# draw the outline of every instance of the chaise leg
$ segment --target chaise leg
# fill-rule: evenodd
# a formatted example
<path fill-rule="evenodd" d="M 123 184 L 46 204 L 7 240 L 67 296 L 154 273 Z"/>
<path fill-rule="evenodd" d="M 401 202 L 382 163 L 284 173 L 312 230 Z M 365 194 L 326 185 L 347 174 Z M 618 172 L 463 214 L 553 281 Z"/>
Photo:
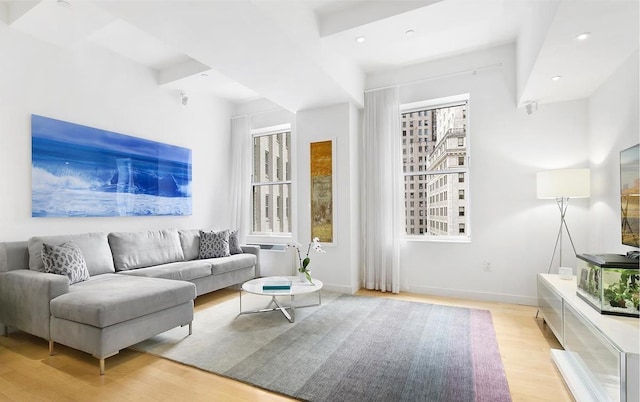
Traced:
<path fill-rule="evenodd" d="M 109 355 L 102 357 L 98 357 L 94 355 L 93 356 L 97 358 L 99 361 L 100 376 L 105 374 L 105 362 L 106 358 L 108 358 L 114 356 L 120 352 L 118 351 L 115 352 Z"/>
<path fill-rule="evenodd" d="M 52 356 L 54 355 L 54 341 L 50 340 L 49 341 L 49 355 Z"/>
<path fill-rule="evenodd" d="M 3 333 L 5 337 L 8 337 L 9 335 L 9 327 L 6 325 L 1 325 L 3 328 Z"/>

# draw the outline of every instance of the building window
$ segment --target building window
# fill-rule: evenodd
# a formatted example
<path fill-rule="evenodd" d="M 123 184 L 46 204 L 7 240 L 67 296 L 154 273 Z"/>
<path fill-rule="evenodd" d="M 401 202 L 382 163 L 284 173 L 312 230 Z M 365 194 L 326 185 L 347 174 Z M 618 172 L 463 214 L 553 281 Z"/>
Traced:
<path fill-rule="evenodd" d="M 270 194 L 266 194 L 265 196 L 264 203 L 264 213 L 268 220 L 270 216 Z"/>
<path fill-rule="evenodd" d="M 285 215 L 286 219 L 289 219 L 290 217 L 290 199 L 288 196 L 285 200 Z"/>
<path fill-rule="evenodd" d="M 405 208 L 405 234 L 410 235 L 421 234 L 420 239 L 428 239 L 438 236 L 446 240 L 454 240 L 461 237 L 468 239 L 469 234 L 468 207 L 468 197 L 464 195 L 468 191 L 469 183 L 465 178 L 470 169 L 465 161 L 469 155 L 470 149 L 464 145 L 469 143 L 469 123 L 467 119 L 468 96 L 457 96 L 441 100 L 418 102 L 401 106 L 401 123 L 403 127 L 416 125 L 422 129 L 413 134 L 411 130 L 403 137 L 410 140 L 397 139 L 402 143 L 403 154 L 407 155 L 403 160 L 403 172 L 405 188 L 405 202 L 415 199 L 415 187 L 425 192 L 418 192 L 418 198 L 426 200 L 417 208 Z M 419 153 L 425 152 L 425 156 L 409 157 L 414 151 L 411 145 L 415 141 L 421 144 L 417 149 Z M 423 116 L 415 123 L 411 116 Z M 424 218 L 418 220 L 410 219 L 416 215 Z"/>
<path fill-rule="evenodd" d="M 277 196 L 276 209 L 276 215 L 278 219 L 282 219 L 282 196 L 280 195 Z"/>
<path fill-rule="evenodd" d="M 262 130 L 258 133 L 253 133 L 252 138 L 253 142 L 252 193 L 252 235 L 283 234 L 291 234 L 290 209 L 291 184 L 290 169 L 290 129 L 284 130 Z"/>
<path fill-rule="evenodd" d="M 265 150 L 264 155 L 264 162 L 265 166 L 264 173 L 265 179 L 269 179 L 270 175 L 271 165 L 270 156 L 270 152 L 267 150 Z"/>

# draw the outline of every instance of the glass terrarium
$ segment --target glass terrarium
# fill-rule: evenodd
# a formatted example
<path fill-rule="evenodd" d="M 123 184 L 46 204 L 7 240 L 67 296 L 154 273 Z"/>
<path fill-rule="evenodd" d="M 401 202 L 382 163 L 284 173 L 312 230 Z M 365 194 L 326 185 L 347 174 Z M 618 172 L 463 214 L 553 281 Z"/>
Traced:
<path fill-rule="evenodd" d="M 594 255 L 584 254 L 577 256 L 577 295 L 602 314 L 639 317 L 640 293 L 640 276 L 638 266 L 638 260 L 615 254 L 604 254 Z"/>

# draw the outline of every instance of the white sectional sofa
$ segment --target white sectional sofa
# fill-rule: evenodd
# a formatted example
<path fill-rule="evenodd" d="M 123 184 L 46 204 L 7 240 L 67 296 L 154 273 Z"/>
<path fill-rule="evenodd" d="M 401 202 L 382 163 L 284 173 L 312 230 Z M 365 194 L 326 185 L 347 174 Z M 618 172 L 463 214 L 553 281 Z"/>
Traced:
<path fill-rule="evenodd" d="M 9 328 L 15 328 L 48 340 L 51 354 L 55 342 L 89 353 L 100 360 L 100 374 L 104 374 L 106 358 L 115 354 L 120 350 L 171 328 L 188 325 L 190 334 L 193 317 L 193 300 L 199 295 L 246 281 L 259 275 L 259 246 L 241 246 L 242 253 L 216 258 L 199 258 L 200 230 L 167 229 L 143 232 L 91 233 L 41 237 L 33 237 L 27 241 L 0 243 L 0 326 L 8 337 Z M 44 272 L 42 255 L 43 243 L 59 245 L 71 241 L 76 245 L 83 255 L 90 279 L 71 284 L 67 276 Z"/>

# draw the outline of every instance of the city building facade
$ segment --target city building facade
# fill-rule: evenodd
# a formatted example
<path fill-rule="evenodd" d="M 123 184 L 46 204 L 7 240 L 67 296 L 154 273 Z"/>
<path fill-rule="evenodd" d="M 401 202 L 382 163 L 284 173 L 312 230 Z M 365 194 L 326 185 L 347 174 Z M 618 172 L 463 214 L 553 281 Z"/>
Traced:
<path fill-rule="evenodd" d="M 405 229 L 407 235 L 442 236 L 468 236 L 468 176 L 467 102 L 455 105 L 407 111 L 401 114 L 402 130 L 402 144 L 405 199 Z"/>
<path fill-rule="evenodd" d="M 253 178 L 252 182 L 253 192 L 253 202 L 252 234 L 291 233 L 291 170 L 290 165 L 291 135 L 290 131 L 279 131 L 281 132 L 270 133 L 253 136 Z"/>

